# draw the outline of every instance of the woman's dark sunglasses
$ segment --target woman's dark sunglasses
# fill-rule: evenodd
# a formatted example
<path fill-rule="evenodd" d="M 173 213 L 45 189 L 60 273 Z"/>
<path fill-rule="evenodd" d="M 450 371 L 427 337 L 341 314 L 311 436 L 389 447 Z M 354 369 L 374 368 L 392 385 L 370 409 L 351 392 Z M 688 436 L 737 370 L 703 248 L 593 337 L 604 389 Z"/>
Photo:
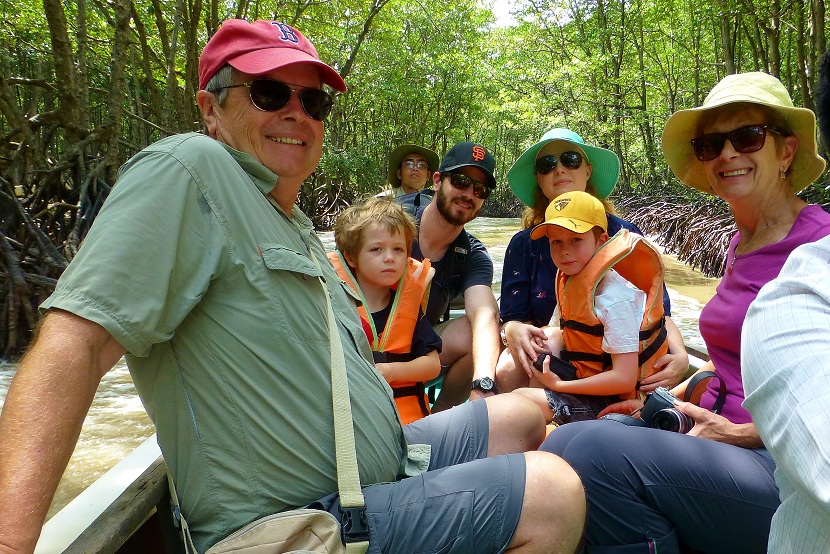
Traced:
<path fill-rule="evenodd" d="M 330 95 L 321 89 L 311 88 L 294 87 L 284 82 L 268 79 L 256 79 L 249 83 L 242 83 L 219 88 L 218 90 L 242 87 L 249 88 L 250 99 L 254 106 L 260 110 L 268 112 L 278 111 L 289 103 L 292 92 L 297 92 L 302 106 L 306 114 L 313 119 L 320 121 L 324 120 L 330 113 L 333 105 L 333 101 Z"/>
<path fill-rule="evenodd" d="M 476 180 L 464 174 L 458 173 L 448 173 L 450 172 L 442 174 L 443 177 L 448 177 L 452 186 L 456 189 L 463 191 L 467 190 L 471 185 L 473 188 L 473 195 L 478 198 L 484 200 L 488 198 L 491 192 L 491 190 L 486 184 Z"/>
<path fill-rule="evenodd" d="M 573 170 L 581 167 L 583 161 L 583 157 L 579 152 L 573 151 L 567 151 L 557 155 L 553 154 L 540 157 L 536 160 L 535 165 L 536 173 L 545 175 L 551 172 L 556 168 L 557 162 L 561 163 L 563 167 Z"/>
<path fill-rule="evenodd" d="M 764 146 L 767 130 L 774 132 L 782 136 L 786 136 L 785 132 L 771 125 L 746 125 L 728 132 L 705 134 L 690 141 L 697 159 L 704 162 L 712 160 L 720 155 L 728 139 L 735 151 L 741 153 L 750 153 L 758 151 Z"/>

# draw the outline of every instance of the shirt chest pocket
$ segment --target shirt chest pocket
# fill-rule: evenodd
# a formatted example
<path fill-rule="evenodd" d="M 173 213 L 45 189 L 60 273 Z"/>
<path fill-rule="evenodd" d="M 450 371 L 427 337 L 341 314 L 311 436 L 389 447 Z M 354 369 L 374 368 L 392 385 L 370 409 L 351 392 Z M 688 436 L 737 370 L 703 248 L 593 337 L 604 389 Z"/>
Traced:
<path fill-rule="evenodd" d="M 267 269 L 275 271 L 285 271 L 294 273 L 304 280 L 321 277 L 322 273 L 314 263 L 307 255 L 281 245 L 269 245 L 265 244 L 260 246 L 263 263 Z"/>
<path fill-rule="evenodd" d="M 275 316 L 281 321 L 283 331 L 289 334 L 298 335 L 298 329 L 307 329 L 309 317 L 324 325 L 327 320 L 326 307 L 320 289 L 321 285 L 320 276 L 326 281 L 332 302 L 332 307 L 338 320 L 346 327 L 353 341 L 358 345 L 366 341 L 355 306 L 360 303 L 360 296 L 337 277 L 332 267 L 330 275 L 323 272 L 308 255 L 283 245 L 259 244 L 265 272 L 267 295 L 273 300 L 278 312 Z M 328 267 L 328 261 L 320 263 Z"/>
<path fill-rule="evenodd" d="M 268 298 L 268 303 L 261 306 L 264 323 L 284 336 L 289 336 L 302 342 L 317 335 L 309 332 L 311 328 L 326 323 L 326 309 L 321 292 L 321 271 L 306 254 L 283 245 L 267 244 L 259 244 L 261 259 L 253 274 L 255 285 L 261 297 Z"/>

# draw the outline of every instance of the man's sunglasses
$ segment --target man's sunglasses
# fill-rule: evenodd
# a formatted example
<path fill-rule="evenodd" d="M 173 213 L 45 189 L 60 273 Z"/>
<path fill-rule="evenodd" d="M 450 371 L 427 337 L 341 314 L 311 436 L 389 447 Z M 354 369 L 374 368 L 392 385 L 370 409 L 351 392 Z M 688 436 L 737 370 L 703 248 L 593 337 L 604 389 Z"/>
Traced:
<path fill-rule="evenodd" d="M 538 174 L 546 175 L 555 170 L 557 163 L 561 163 L 563 167 L 573 170 L 581 167 L 583 160 L 581 153 L 574 151 L 567 151 L 558 155 L 554 154 L 543 156 L 538 158 L 535 163 L 535 169 Z"/>
<path fill-rule="evenodd" d="M 442 174 L 442 177 L 446 177 L 450 179 L 450 183 L 456 190 L 464 191 L 473 186 L 473 195 L 478 198 L 483 200 L 487 199 L 492 191 L 486 184 L 461 173 L 451 173 L 449 172 Z"/>
<path fill-rule="evenodd" d="M 248 87 L 251 101 L 257 109 L 267 112 L 272 112 L 280 110 L 288 104 L 293 92 L 297 92 L 302 106 L 306 114 L 314 120 L 323 121 L 330 113 L 333 105 L 333 101 L 330 95 L 321 89 L 313 88 L 294 87 L 286 83 L 270 79 L 257 79 L 247 83 L 243 83 L 222 87 L 218 90 L 234 88 Z"/>
<path fill-rule="evenodd" d="M 746 125 L 728 132 L 704 134 L 691 140 L 691 144 L 697 159 L 704 162 L 713 160 L 721 154 L 727 139 L 731 144 L 735 151 L 741 153 L 750 153 L 758 151 L 764 146 L 767 130 L 774 132 L 782 136 L 787 136 L 784 131 L 771 125 Z"/>

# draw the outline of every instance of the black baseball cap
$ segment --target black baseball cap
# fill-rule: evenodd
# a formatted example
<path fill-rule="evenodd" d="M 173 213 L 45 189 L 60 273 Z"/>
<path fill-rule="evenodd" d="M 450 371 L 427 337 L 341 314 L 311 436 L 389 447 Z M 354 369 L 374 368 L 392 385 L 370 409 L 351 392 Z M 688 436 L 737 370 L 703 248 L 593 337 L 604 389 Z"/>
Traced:
<path fill-rule="evenodd" d="M 495 158 L 486 148 L 479 144 L 472 142 L 463 142 L 455 145 L 448 151 L 442 160 L 438 170 L 439 173 L 448 172 L 466 166 L 473 166 L 479 168 L 486 174 L 488 182 L 488 187 L 492 189 L 496 187 L 496 181 L 493 174 L 496 165 Z"/>

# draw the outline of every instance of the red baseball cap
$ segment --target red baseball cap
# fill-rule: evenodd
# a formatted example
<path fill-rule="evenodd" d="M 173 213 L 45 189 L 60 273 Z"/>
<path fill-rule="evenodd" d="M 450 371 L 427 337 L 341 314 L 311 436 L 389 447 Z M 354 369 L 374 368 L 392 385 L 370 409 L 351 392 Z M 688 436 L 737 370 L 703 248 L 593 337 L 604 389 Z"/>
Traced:
<path fill-rule="evenodd" d="M 209 81 L 221 67 L 227 64 L 242 72 L 256 75 L 266 73 L 285 66 L 298 63 L 309 63 L 316 66 L 323 82 L 339 92 L 346 92 L 345 82 L 333 68 L 321 61 L 315 47 L 296 29 L 284 23 L 274 21 L 258 20 L 252 23 L 239 19 L 231 19 L 224 22 L 213 36 L 209 39 L 202 52 L 199 62 L 199 88 L 204 89 Z"/>

